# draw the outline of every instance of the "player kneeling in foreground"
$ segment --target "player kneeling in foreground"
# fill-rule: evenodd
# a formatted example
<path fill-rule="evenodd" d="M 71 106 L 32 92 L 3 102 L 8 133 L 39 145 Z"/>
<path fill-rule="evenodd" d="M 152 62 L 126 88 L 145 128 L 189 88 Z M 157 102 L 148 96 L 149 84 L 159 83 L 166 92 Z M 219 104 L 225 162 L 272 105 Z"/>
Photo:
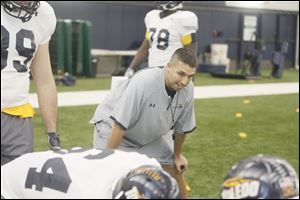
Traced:
<path fill-rule="evenodd" d="M 162 199 L 174 199 L 179 198 L 179 190 L 176 181 L 162 169 L 160 165 L 155 159 L 151 159 L 144 155 L 133 152 L 125 152 L 118 150 L 110 150 L 88 149 L 77 148 L 69 151 L 63 150 L 56 152 L 50 151 L 30 153 L 24 155 L 5 165 L 1 166 L 1 194 L 2 198 L 29 198 L 34 199 L 51 198 L 56 199 L 79 198 L 96 198 L 109 199 L 113 198 L 124 199 L 129 199 L 133 198 L 138 199 Z"/>
<path fill-rule="evenodd" d="M 229 173 L 225 178 L 221 190 L 221 198 L 224 199 L 293 199 L 299 199 L 299 181 L 296 173 L 292 166 L 286 161 L 280 158 L 272 156 L 267 156 L 260 155 L 252 157 L 240 161 L 232 167 Z"/>

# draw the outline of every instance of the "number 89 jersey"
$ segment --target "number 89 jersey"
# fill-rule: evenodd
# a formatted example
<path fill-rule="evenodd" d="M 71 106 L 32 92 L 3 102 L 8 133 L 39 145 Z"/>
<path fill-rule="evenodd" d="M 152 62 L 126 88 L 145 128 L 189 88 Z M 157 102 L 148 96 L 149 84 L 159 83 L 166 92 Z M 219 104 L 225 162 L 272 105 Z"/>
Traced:
<path fill-rule="evenodd" d="M 1 4 L 1 109 L 23 105 L 28 103 L 29 81 L 29 68 L 39 45 L 47 43 L 55 29 L 56 23 L 56 18 L 53 9 L 48 3 L 41 0 L 37 15 L 33 15 L 31 19 L 24 23 L 19 19 L 8 15 Z M 42 65 L 37 67 L 43 67 Z"/>
<path fill-rule="evenodd" d="M 63 150 L 56 152 L 51 151 L 30 153 L 24 155 L 10 162 L 5 165 L 1 166 L 1 195 L 7 199 L 13 198 L 14 199 L 64 199 L 83 198 L 87 199 L 92 198 L 111 199 L 114 187 L 121 177 L 125 176 L 129 171 L 143 165 L 152 165 L 160 167 L 160 165 L 155 159 L 151 159 L 144 155 L 133 152 L 125 152 L 117 150 L 107 150 L 75 148 L 69 151 Z"/>
<path fill-rule="evenodd" d="M 198 29 L 198 21 L 197 16 L 193 13 L 189 11 L 182 11 L 180 10 L 172 14 L 162 18 L 160 16 L 161 10 L 153 10 L 148 12 L 145 18 L 146 32 L 146 39 L 150 45 L 148 63 L 150 67 L 165 66 L 169 61 L 173 53 L 179 48 L 181 48 L 193 42 L 191 37 L 195 35 L 195 34 Z"/>

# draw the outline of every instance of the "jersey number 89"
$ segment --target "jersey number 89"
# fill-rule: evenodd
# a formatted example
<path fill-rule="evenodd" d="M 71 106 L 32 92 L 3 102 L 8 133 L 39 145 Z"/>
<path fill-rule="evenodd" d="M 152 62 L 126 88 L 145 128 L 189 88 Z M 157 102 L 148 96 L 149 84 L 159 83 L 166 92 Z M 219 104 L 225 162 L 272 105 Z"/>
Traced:
<path fill-rule="evenodd" d="M 16 33 L 16 41 L 15 48 L 19 56 L 25 57 L 24 62 L 23 60 L 23 65 L 20 60 L 13 60 L 13 66 L 16 70 L 16 71 L 21 73 L 23 72 L 27 72 L 28 70 L 27 64 L 33 57 L 33 55 L 36 49 L 36 45 L 34 41 L 34 35 L 32 31 L 24 29 L 22 29 Z M 10 45 L 14 45 L 13 44 L 9 44 L 10 39 L 10 35 L 6 28 L 2 25 L 1 26 L 1 72 L 7 65 L 8 53 L 9 53 L 8 49 Z M 30 41 L 30 48 L 24 47 L 25 39 Z"/>

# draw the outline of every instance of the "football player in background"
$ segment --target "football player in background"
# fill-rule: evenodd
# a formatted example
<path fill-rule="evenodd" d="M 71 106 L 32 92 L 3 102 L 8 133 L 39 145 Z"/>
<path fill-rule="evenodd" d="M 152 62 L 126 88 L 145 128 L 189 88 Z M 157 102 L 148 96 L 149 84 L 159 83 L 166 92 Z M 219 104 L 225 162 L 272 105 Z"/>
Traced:
<path fill-rule="evenodd" d="M 144 155 L 133 152 L 130 153 L 117 150 L 84 149 L 80 148 L 74 148 L 69 151 L 63 150 L 55 152 L 51 151 L 39 152 L 31 153 L 24 155 L 5 165 L 1 166 L 1 195 L 3 198 L 40 199 L 75 199 L 73 198 L 84 199 L 96 198 L 105 199 L 175 199 L 179 198 L 179 191 L 176 181 L 160 167 L 160 165 L 155 159 L 151 159 Z"/>
<path fill-rule="evenodd" d="M 31 72 L 37 88 L 40 109 L 48 137 L 48 142 L 51 149 L 56 150 L 60 149 L 60 143 L 57 133 L 57 93 L 55 84 L 52 73 L 49 55 L 48 44 L 56 25 L 56 18 L 52 7 L 47 3 L 43 1 L 1 1 L 1 165 L 6 163 L 26 153 L 33 151 L 34 140 L 32 120 L 34 111 L 29 102 L 28 96 L 29 92 L 29 72 Z"/>
<path fill-rule="evenodd" d="M 197 51 L 196 33 L 198 29 L 198 21 L 197 17 L 193 12 L 180 10 L 183 8 L 183 1 L 158 1 L 158 9 L 152 10 L 146 14 L 145 19 L 146 32 L 144 41 L 143 42 L 132 61 L 125 74 L 125 76 L 131 76 L 139 67 L 148 55 L 148 67 L 154 67 L 165 66 L 169 61 L 175 50 L 182 47 L 187 48 L 193 51 L 196 57 Z"/>
<path fill-rule="evenodd" d="M 299 182 L 298 177 L 295 171 L 291 165 L 285 160 L 274 156 L 273 156 L 259 155 L 244 159 L 235 164 L 229 172 L 225 178 L 221 188 L 221 198 L 224 199 L 299 199 Z"/>

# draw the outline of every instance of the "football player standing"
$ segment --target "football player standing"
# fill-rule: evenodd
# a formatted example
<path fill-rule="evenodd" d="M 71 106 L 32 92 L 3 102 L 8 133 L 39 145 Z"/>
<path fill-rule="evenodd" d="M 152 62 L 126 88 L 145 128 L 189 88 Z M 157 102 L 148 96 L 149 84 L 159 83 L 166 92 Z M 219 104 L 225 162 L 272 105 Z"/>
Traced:
<path fill-rule="evenodd" d="M 31 71 L 35 84 L 36 84 L 40 110 L 48 137 L 48 142 L 51 149 L 56 150 L 60 149 L 60 145 L 59 138 L 57 134 L 57 93 L 55 84 L 52 73 L 48 47 L 49 41 L 55 29 L 56 23 L 56 18 L 52 7 L 47 3 L 43 1 L 1 1 L 1 165 L 2 165 L 22 155 L 33 151 L 33 130 L 32 119 L 34 111 L 28 100 L 29 90 L 29 76 Z"/>
<path fill-rule="evenodd" d="M 148 67 L 154 67 L 165 66 L 169 62 L 171 57 L 176 50 L 183 47 L 192 50 L 196 56 L 197 52 L 197 48 L 196 33 L 198 29 L 198 21 L 197 17 L 193 12 L 181 10 L 183 7 L 183 1 L 158 1 L 158 9 L 152 10 L 146 14 L 145 19 L 146 32 L 144 41 L 143 42 L 132 61 L 125 74 L 125 76 L 130 76 L 136 71 L 144 60 L 149 54 L 148 61 Z"/>

